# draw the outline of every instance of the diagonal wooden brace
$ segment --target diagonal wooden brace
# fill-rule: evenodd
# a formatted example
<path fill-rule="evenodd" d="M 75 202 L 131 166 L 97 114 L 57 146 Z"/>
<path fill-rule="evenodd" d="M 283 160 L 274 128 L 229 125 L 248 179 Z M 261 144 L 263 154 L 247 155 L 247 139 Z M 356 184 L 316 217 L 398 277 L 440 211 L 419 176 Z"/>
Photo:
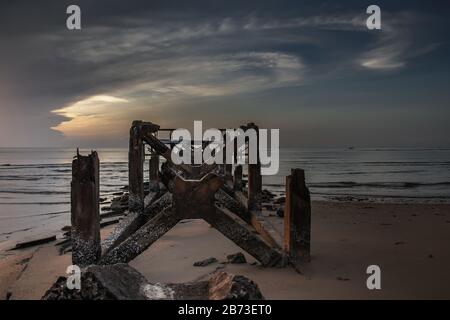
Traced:
<path fill-rule="evenodd" d="M 264 217 L 262 217 L 261 211 L 253 210 L 249 210 L 247 204 L 247 199 L 243 192 L 239 191 L 235 191 L 233 199 L 237 201 L 239 205 L 247 210 L 246 217 L 245 221 L 252 225 L 259 234 L 270 244 L 275 247 L 280 248 L 279 243 L 274 239 L 279 237 L 273 227 L 269 223 L 265 221 Z"/>
<path fill-rule="evenodd" d="M 216 207 L 215 210 L 204 216 L 203 219 L 229 239 L 255 258 L 264 266 L 268 267 L 279 266 L 283 266 L 283 258 L 282 253 L 263 240 L 250 226 L 235 216 L 231 215 Z"/>
<path fill-rule="evenodd" d="M 251 222 L 251 216 L 249 212 L 245 206 L 242 203 L 231 196 L 225 191 L 223 189 L 219 189 L 215 194 L 216 204 L 225 208 L 237 215 L 242 219 L 248 223 L 250 224 Z"/>
<path fill-rule="evenodd" d="M 179 216 L 174 213 L 173 207 L 169 207 L 157 214 L 157 215 L 119 245 L 105 254 L 100 260 L 99 264 L 104 265 L 120 263 L 127 263 L 139 255 L 172 228 L 181 220 Z"/>
<path fill-rule="evenodd" d="M 104 255 L 125 240 L 134 233 L 146 223 L 160 212 L 166 208 L 172 206 L 172 196 L 168 191 L 165 194 L 145 208 L 143 213 L 140 211 L 130 212 L 122 219 L 116 227 L 110 234 L 102 243 L 103 255 Z"/>
<path fill-rule="evenodd" d="M 282 253 L 278 249 L 278 245 L 264 240 L 254 228 L 233 213 L 229 213 L 222 210 L 214 205 L 214 200 L 215 194 L 223 195 L 219 190 L 223 183 L 222 177 L 209 175 L 199 181 L 195 180 L 185 180 L 179 177 L 175 177 L 174 188 L 174 203 L 176 214 L 184 218 L 200 218 L 204 220 L 259 261 L 265 266 L 275 266 L 283 264 Z"/>

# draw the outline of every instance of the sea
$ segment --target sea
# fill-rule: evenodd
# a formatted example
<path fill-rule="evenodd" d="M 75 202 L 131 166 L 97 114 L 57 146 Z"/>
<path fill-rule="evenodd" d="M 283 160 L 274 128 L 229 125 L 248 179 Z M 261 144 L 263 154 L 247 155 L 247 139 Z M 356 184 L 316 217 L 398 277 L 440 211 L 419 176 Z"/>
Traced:
<path fill-rule="evenodd" d="M 450 148 L 282 148 L 280 152 L 280 163 L 278 175 L 263 177 L 264 188 L 278 194 L 283 193 L 285 186 L 285 177 L 290 174 L 291 168 L 301 168 L 305 170 L 306 180 L 313 200 L 332 201 L 351 201 L 415 203 L 450 203 Z M 15 241 L 53 234 L 70 223 L 70 197 L 71 161 L 76 153 L 76 149 L 46 148 L 0 148 L 0 248 Z M 101 197 L 109 199 L 124 186 L 128 184 L 128 149 L 97 149 L 101 163 L 100 172 L 100 187 Z M 90 150 L 80 150 L 81 153 L 87 154 Z M 145 176 L 148 177 L 148 165 L 146 168 Z"/>

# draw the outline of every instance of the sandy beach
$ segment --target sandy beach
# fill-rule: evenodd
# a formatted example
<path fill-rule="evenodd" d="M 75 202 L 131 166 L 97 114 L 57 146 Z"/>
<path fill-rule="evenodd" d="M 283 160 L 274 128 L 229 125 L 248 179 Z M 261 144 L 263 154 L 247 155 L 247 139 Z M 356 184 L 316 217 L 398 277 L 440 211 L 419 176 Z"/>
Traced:
<path fill-rule="evenodd" d="M 129 264 L 141 272 L 151 283 L 162 282 L 178 283 L 204 279 L 217 270 L 244 275 L 256 282 L 267 299 L 450 299 L 450 253 L 447 248 L 450 241 L 450 204 L 387 204 L 356 202 L 327 202 L 315 201 L 312 208 L 312 261 L 302 267 L 302 275 L 290 268 L 264 268 L 254 263 L 254 259 L 202 220 L 184 220 Z M 54 242 L 22 250 L 2 251 L 0 258 L 0 299 L 39 299 L 72 262 L 70 253 L 61 255 Z M 366 267 L 373 264 L 380 265 L 382 290 L 368 290 L 366 286 Z M 243 251 L 247 259 L 247 264 L 226 264 L 226 255 Z M 277 231 L 282 232 L 283 219 L 266 210 L 264 214 Z M 219 262 L 203 267 L 194 267 L 193 263 L 210 257 L 216 257 Z M 108 226 L 102 230 L 102 237 L 106 236 L 114 226 Z"/>

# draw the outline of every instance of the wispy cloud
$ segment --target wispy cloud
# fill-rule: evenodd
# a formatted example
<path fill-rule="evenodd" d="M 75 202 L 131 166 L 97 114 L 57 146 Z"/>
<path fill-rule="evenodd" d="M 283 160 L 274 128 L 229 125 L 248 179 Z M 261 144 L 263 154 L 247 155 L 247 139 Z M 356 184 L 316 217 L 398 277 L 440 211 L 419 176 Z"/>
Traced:
<path fill-rule="evenodd" d="M 186 63 L 180 62 L 173 65 L 168 65 L 166 70 L 170 76 L 123 86 L 105 94 L 89 97 L 52 111 L 53 113 L 68 119 L 63 121 L 52 129 L 63 133 L 68 136 L 87 136 L 97 131 L 102 135 L 118 134 L 128 125 L 133 116 L 140 111 L 148 110 L 150 105 L 163 105 L 178 100 L 197 97 L 217 97 L 291 85 L 299 85 L 302 80 L 304 66 L 298 57 L 274 52 L 250 52 L 250 53 L 212 57 L 207 61 L 200 59 L 189 59 Z M 107 130 L 98 130 L 104 126 Z"/>
<path fill-rule="evenodd" d="M 402 14 L 398 14 L 394 16 L 388 14 L 382 18 L 382 29 L 378 31 L 374 31 L 377 35 L 376 43 L 370 49 L 363 53 L 361 58 L 358 61 L 361 66 L 368 69 L 377 70 L 393 70 L 400 69 L 407 66 L 408 62 L 412 59 L 429 52 L 437 48 L 436 43 L 426 47 L 425 51 L 421 41 L 415 44 L 415 35 L 412 31 L 415 25 L 419 25 L 425 23 L 424 18 L 407 12 Z"/>
<path fill-rule="evenodd" d="M 389 70 L 401 68 L 406 66 L 406 62 L 407 58 L 406 55 L 408 47 L 408 44 L 401 39 L 396 39 L 394 36 L 393 39 L 385 40 L 377 47 L 372 49 L 365 53 L 360 61 L 361 66 L 369 69 L 380 70 Z"/>
<path fill-rule="evenodd" d="M 365 26 L 365 16 L 360 14 L 324 15 L 306 17 L 276 18 L 260 17 L 254 13 L 240 18 L 229 17 L 196 21 L 166 22 L 142 20 L 138 19 L 119 24 L 129 27 L 121 28 L 98 26 L 80 34 L 75 45 L 61 46 L 59 55 L 78 64 L 102 66 L 93 70 L 92 77 L 100 83 L 107 83 L 112 79 L 118 79 L 95 93 L 97 98 L 85 98 L 53 113 L 70 118 L 53 128 L 69 136 L 75 134 L 82 129 L 84 134 L 91 131 L 86 127 L 99 124 L 92 119 L 100 119 L 116 130 L 122 130 L 122 116 L 130 120 L 134 114 L 148 110 L 150 106 L 161 106 L 179 102 L 187 98 L 196 98 L 230 96 L 276 88 L 301 86 L 324 74 L 315 75 L 313 58 L 305 59 L 303 50 L 314 50 L 323 55 L 328 71 L 343 65 L 353 68 L 349 61 L 356 60 L 359 66 L 369 70 L 391 70 L 403 68 L 411 55 L 412 43 L 404 25 L 410 23 L 411 17 L 407 15 L 398 21 L 384 16 L 382 33 L 370 33 Z M 342 47 L 333 48 L 336 39 L 330 38 L 354 33 L 359 34 L 367 33 L 367 38 L 375 38 L 374 44 L 367 49 L 361 44 L 343 51 L 347 56 L 334 57 L 335 52 L 342 51 Z M 98 100 L 101 94 L 126 100 L 114 101 Z M 60 35 L 51 35 L 50 40 L 57 42 L 64 42 Z M 129 110 L 128 114 L 124 114 L 118 105 Z M 358 70 L 346 68 L 347 74 Z M 297 50 L 285 50 L 294 45 Z"/>

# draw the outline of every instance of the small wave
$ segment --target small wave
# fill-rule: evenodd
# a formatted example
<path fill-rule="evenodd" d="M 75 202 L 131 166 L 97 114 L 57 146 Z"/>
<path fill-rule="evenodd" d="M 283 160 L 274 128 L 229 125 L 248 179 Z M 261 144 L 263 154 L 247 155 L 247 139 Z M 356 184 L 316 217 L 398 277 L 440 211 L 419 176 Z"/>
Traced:
<path fill-rule="evenodd" d="M 450 150 L 450 148 L 388 148 L 364 149 L 365 148 L 359 150 L 368 151 L 373 151 L 380 152 L 387 151 L 398 151 L 402 152 L 409 151 L 417 152 L 428 151 L 446 151 Z"/>
<path fill-rule="evenodd" d="M 0 180 L 9 181 L 37 181 L 42 179 L 42 177 L 34 176 L 13 176 L 9 175 L 11 176 L 0 176 Z"/>
<path fill-rule="evenodd" d="M 450 201 L 450 196 L 446 197 L 447 196 L 420 196 L 402 195 L 380 194 L 342 194 L 322 192 L 316 192 L 311 196 L 315 196 L 319 195 L 321 196 L 336 197 L 343 197 L 341 198 L 350 197 L 362 199 L 381 199 L 385 198 L 390 199 L 409 199 L 419 200 L 423 199 L 434 200 Z"/>
<path fill-rule="evenodd" d="M 8 164 L 8 166 L 4 166 L 8 169 L 20 169 L 35 168 L 39 169 L 52 168 L 56 168 L 69 167 L 72 165 L 69 163 L 59 163 L 61 164 L 55 163 L 51 163 L 47 164 Z"/>
<path fill-rule="evenodd" d="M 73 171 L 70 169 L 54 169 L 51 171 L 55 172 L 64 173 L 69 173 Z"/>
<path fill-rule="evenodd" d="M 283 187 L 286 185 L 279 183 L 265 183 L 262 185 L 266 186 L 271 187 Z"/>
<path fill-rule="evenodd" d="M 67 211 L 62 211 L 43 213 L 29 215 L 19 216 L 4 216 L 0 217 L 0 220 L 9 219 L 24 219 L 32 217 L 43 216 L 58 216 L 58 215 L 70 213 L 70 211 L 66 210 Z"/>
<path fill-rule="evenodd" d="M 128 169 L 102 169 L 100 170 L 101 174 L 107 173 L 107 172 L 112 174 L 109 175 L 113 175 L 119 173 L 127 173 L 128 171 Z"/>
<path fill-rule="evenodd" d="M 305 166 L 309 165 L 314 166 L 324 165 L 328 166 L 357 165 L 382 166 L 400 166 L 398 167 L 407 166 L 450 166 L 450 161 L 360 161 L 345 159 L 337 159 L 334 162 L 332 159 L 325 161 L 320 161 L 301 159 L 281 159 L 280 161 L 282 164 L 287 166 L 291 165 L 301 165 Z"/>
<path fill-rule="evenodd" d="M 390 171 L 363 171 L 343 172 L 331 173 L 329 174 L 335 176 L 356 175 L 364 175 L 383 174 L 402 174 L 415 173 L 419 173 L 426 172 L 423 170 L 394 170 Z"/>
<path fill-rule="evenodd" d="M 342 182 L 335 182 L 317 183 L 313 183 L 307 184 L 311 187 L 316 188 L 353 188 L 362 187 L 383 188 L 406 189 L 410 189 L 419 187 L 434 186 L 450 186 L 450 182 L 423 183 L 415 182 L 385 182 L 359 183 L 351 181 L 344 181 Z"/>
<path fill-rule="evenodd" d="M 0 170 L 11 170 L 15 169 L 19 170 L 26 169 L 51 169 L 55 172 L 66 173 L 71 172 L 71 163 L 42 163 L 40 164 L 4 164 L 0 165 Z M 112 171 L 117 170 L 114 168 L 119 168 L 126 167 L 128 171 L 128 162 L 101 162 L 100 164 L 101 170 Z"/>
<path fill-rule="evenodd" d="M 59 195 L 70 194 L 70 191 L 43 191 L 35 190 L 37 191 L 31 190 L 0 190 L 0 193 L 4 193 L 21 194 L 26 194 L 45 195 Z"/>
<path fill-rule="evenodd" d="M 102 165 L 118 166 L 119 165 L 127 165 L 128 167 L 128 162 L 124 161 L 113 161 L 111 162 L 103 162 Z"/>
<path fill-rule="evenodd" d="M 71 203 L 67 201 L 66 201 L 64 202 L 0 202 L 0 205 L 67 205 Z"/>

